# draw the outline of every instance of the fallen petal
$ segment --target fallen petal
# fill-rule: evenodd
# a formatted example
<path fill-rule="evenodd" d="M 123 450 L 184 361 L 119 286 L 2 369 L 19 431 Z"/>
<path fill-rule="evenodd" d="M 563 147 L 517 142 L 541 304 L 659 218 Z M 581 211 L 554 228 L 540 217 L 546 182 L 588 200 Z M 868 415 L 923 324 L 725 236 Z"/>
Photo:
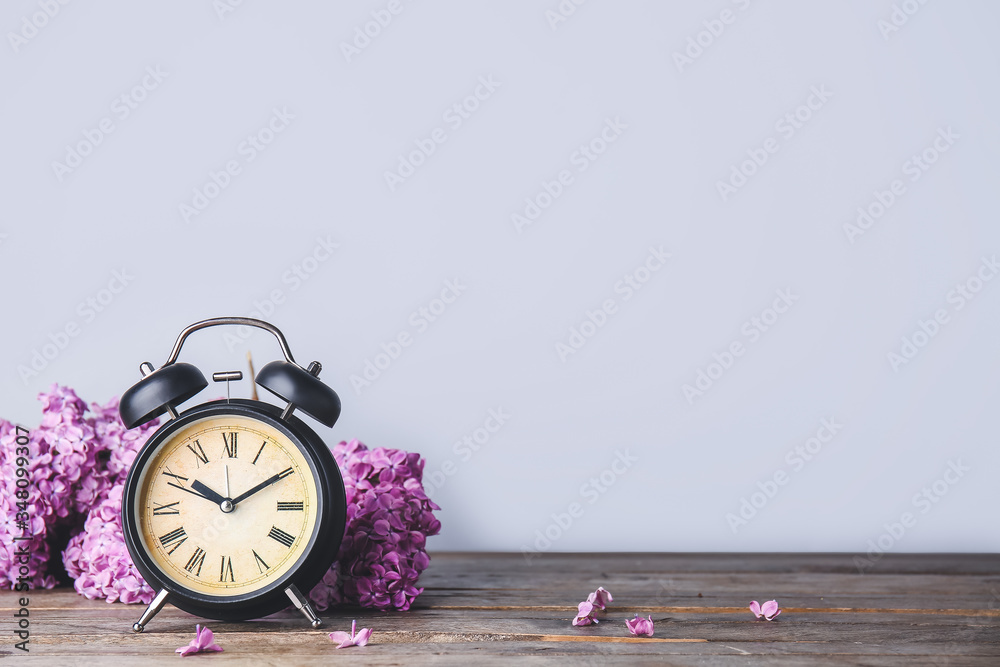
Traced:
<path fill-rule="evenodd" d="M 770 620 L 780 612 L 778 604 L 775 600 L 771 600 L 764 603 L 761 607 L 761 614 L 768 620 Z"/>
<path fill-rule="evenodd" d="M 654 625 L 651 616 L 644 619 L 636 615 L 634 619 L 626 621 L 626 624 L 631 634 L 637 636 L 645 636 L 649 637 L 653 636 L 654 630 Z"/>
<path fill-rule="evenodd" d="M 750 611 L 754 614 L 756 618 L 760 619 L 762 615 L 761 608 L 758 602 L 754 600 L 750 603 L 749 607 Z"/>
<path fill-rule="evenodd" d="M 367 643 L 372 633 L 372 629 L 364 628 L 356 632 L 356 619 L 352 623 L 352 628 L 350 633 L 337 631 L 329 634 L 331 640 L 338 643 L 337 649 L 353 646 L 365 646 Z"/>
<path fill-rule="evenodd" d="M 206 627 L 196 625 L 196 637 L 186 646 L 179 648 L 175 651 L 183 657 L 197 653 L 210 651 L 215 652 L 221 652 L 224 650 L 214 643 L 214 635 L 212 631 Z"/>
<path fill-rule="evenodd" d="M 606 608 L 607 604 L 613 601 L 611 593 L 602 587 L 598 587 L 598 589 L 588 597 L 588 601 L 592 602 L 596 606 L 602 610 Z"/>
<path fill-rule="evenodd" d="M 365 646 L 367 643 L 372 633 L 372 629 L 366 628 L 362 628 L 358 633 L 355 638 L 355 642 L 357 646 Z"/>
<path fill-rule="evenodd" d="M 334 642 L 340 644 L 339 648 L 349 645 L 351 638 L 349 633 L 341 631 L 337 631 L 335 632 L 329 633 L 329 638 Z"/>

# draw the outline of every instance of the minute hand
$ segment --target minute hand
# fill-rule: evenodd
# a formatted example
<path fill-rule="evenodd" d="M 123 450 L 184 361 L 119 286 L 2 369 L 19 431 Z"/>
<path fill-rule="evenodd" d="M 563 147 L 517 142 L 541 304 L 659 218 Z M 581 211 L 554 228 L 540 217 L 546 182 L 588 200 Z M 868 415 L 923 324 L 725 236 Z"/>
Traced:
<path fill-rule="evenodd" d="M 294 472 L 293 468 L 287 468 L 287 469 L 274 475 L 232 500 L 233 506 L 237 505 L 254 494 L 284 478 L 293 474 Z"/>

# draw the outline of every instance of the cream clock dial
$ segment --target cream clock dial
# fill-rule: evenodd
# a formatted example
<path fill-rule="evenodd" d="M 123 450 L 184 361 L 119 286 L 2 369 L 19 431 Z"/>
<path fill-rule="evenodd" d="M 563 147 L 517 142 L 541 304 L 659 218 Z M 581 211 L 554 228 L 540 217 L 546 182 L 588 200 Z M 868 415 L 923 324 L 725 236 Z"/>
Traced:
<path fill-rule="evenodd" d="M 301 451 L 281 431 L 262 421 L 237 414 L 202 418 L 187 425 L 163 442 L 147 463 L 138 490 L 135 517 L 145 549 L 159 570 L 186 589 L 214 596 L 239 596 L 255 591 L 286 574 L 306 551 L 317 520 L 317 490 L 312 470 Z"/>

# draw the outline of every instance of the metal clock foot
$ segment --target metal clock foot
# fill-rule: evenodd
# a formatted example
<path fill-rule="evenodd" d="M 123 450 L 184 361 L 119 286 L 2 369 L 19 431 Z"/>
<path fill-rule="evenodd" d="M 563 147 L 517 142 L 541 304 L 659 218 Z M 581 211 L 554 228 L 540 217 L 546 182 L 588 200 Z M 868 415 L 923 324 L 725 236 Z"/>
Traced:
<path fill-rule="evenodd" d="M 322 623 L 312 608 L 310 602 L 302 594 L 294 584 L 285 589 L 286 594 L 291 600 L 295 607 L 301 611 L 310 622 L 311 627 L 315 629 L 321 627 Z"/>
<path fill-rule="evenodd" d="M 166 602 L 168 597 L 168 591 L 162 588 L 157 594 L 137 622 L 133 624 L 132 628 L 134 633 L 141 633 L 152 618 L 162 609 Z"/>

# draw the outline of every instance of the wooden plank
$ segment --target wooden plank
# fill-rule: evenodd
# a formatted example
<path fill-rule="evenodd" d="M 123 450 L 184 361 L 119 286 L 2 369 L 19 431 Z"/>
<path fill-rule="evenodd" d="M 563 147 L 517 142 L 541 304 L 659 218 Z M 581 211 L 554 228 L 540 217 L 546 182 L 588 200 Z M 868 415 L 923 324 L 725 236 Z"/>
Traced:
<path fill-rule="evenodd" d="M 583 664 L 772 665 L 1000 664 L 1000 581 L 1000 558 L 993 555 L 892 555 L 878 562 L 878 572 L 860 575 L 843 555 L 623 554 L 546 554 L 528 566 L 519 554 L 436 554 L 421 583 L 428 589 L 409 613 L 388 613 L 339 608 L 323 615 L 326 626 L 321 632 L 308 629 L 300 615 L 289 611 L 248 623 L 209 623 L 226 651 L 203 659 L 244 664 L 327 664 L 334 658 L 361 664 L 508 664 L 513 660 L 539 666 L 570 660 Z M 31 592 L 32 653 L 13 652 L 11 643 L 0 646 L 0 653 L 16 654 L 18 664 L 109 665 L 176 661 L 173 649 L 188 642 L 199 619 L 168 606 L 141 636 L 128 631 L 142 607 L 89 601 L 66 589 Z M 569 624 L 577 603 L 599 584 L 613 591 L 615 598 L 599 625 L 576 629 Z M 348 629 L 352 618 L 376 631 L 368 648 L 337 651 L 325 636 L 331 629 Z M 778 598 L 785 611 L 775 622 L 756 621 L 745 607 L 749 599 Z M 651 614 L 657 624 L 653 640 L 629 637 L 623 622 L 634 613 Z M 10 619 L 19 595 L 5 591 L 0 597 L 0 617 Z"/>

